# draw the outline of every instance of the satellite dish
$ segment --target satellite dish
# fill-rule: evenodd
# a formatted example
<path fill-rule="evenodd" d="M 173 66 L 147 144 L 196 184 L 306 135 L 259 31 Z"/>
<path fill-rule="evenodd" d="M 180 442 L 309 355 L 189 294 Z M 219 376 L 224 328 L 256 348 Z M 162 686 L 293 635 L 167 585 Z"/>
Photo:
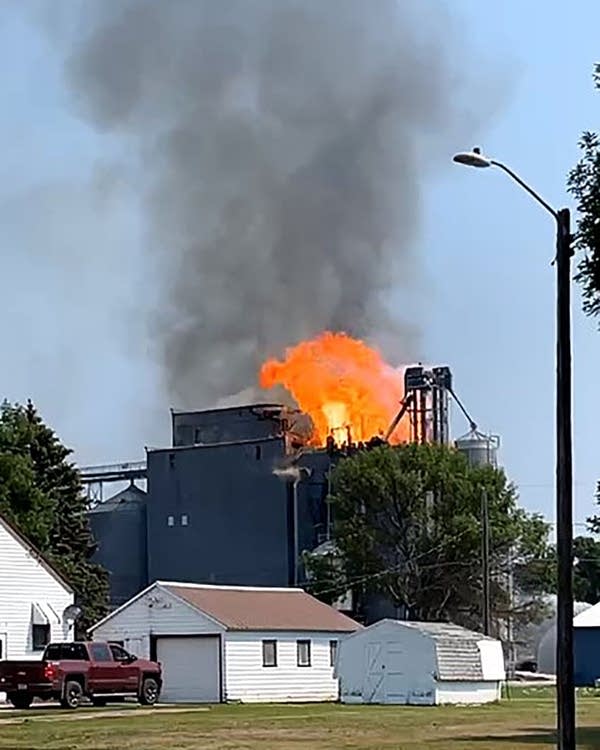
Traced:
<path fill-rule="evenodd" d="M 62 614 L 63 620 L 65 622 L 74 622 L 82 615 L 82 609 L 78 606 L 73 604 L 67 606 L 64 610 Z"/>

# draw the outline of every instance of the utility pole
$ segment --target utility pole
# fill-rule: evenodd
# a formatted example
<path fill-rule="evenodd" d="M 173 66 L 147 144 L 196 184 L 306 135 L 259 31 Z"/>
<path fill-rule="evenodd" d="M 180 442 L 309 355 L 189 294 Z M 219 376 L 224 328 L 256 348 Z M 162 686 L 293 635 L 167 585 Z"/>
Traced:
<path fill-rule="evenodd" d="M 514 578 L 513 551 L 512 546 L 509 551 L 508 564 L 508 604 L 509 610 L 507 620 L 507 631 L 506 636 L 508 644 L 508 657 L 510 670 L 514 671 L 516 659 L 514 637 L 514 621 L 513 617 L 514 601 Z"/>
<path fill-rule="evenodd" d="M 573 523 L 571 366 L 571 275 L 572 239 L 570 229 L 570 214 L 568 209 L 562 209 L 555 213 L 557 225 L 556 256 L 557 287 L 556 372 L 556 507 L 558 574 L 557 629 L 557 705 L 559 750 L 576 750 L 575 728 L 576 724 L 575 705 L 573 649 Z"/>
<path fill-rule="evenodd" d="M 482 168 L 495 167 L 502 170 L 542 206 L 556 221 L 556 480 L 557 555 L 558 560 L 557 613 L 557 746 L 559 750 L 576 750 L 576 728 L 573 650 L 573 490 L 572 467 L 571 324 L 571 260 L 573 253 L 569 211 L 566 207 L 557 211 L 511 169 L 501 162 L 484 156 L 478 147 L 471 151 L 458 153 L 453 158 L 455 162 L 469 166 Z"/>
<path fill-rule="evenodd" d="M 489 521 L 489 511 L 487 490 L 483 489 L 481 496 L 481 518 L 482 550 L 482 591 L 483 595 L 482 599 L 483 631 L 484 635 L 490 635 L 491 623 L 490 575 L 490 544 Z"/>

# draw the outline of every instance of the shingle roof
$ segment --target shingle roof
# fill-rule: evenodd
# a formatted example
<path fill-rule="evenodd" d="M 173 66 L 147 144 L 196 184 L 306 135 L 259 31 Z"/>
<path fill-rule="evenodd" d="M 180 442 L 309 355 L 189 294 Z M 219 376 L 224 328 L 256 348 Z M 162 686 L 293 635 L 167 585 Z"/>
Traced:
<path fill-rule="evenodd" d="M 438 679 L 452 681 L 476 681 L 483 680 L 483 675 L 481 659 L 478 643 L 484 640 L 495 640 L 486 636 L 451 623 L 397 621 L 400 625 L 412 628 L 432 638 L 435 643 L 438 668 Z"/>
<path fill-rule="evenodd" d="M 157 582 L 161 587 L 166 589 L 192 606 L 220 623 L 229 630 L 257 631 L 296 631 L 353 632 L 361 628 L 360 624 L 328 605 L 321 602 L 301 589 L 221 586 L 168 582 Z"/>

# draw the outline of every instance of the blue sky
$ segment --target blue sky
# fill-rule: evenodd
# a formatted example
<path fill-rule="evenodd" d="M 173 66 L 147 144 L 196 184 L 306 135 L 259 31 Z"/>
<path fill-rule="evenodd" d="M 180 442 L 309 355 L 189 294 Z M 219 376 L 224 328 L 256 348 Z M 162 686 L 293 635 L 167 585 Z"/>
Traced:
<path fill-rule="evenodd" d="M 0 164 L 0 219 L 3 265 L 3 366 L 0 372 L 0 393 L 19 401 L 31 395 L 49 420 L 85 463 L 142 457 L 141 434 L 150 446 L 167 440 L 168 404 L 160 403 L 160 387 L 143 334 L 143 314 L 153 306 L 152 291 L 145 284 L 136 198 L 127 182 L 97 164 L 111 165 L 126 157 L 126 145 L 112 144 L 75 118 L 62 82 L 60 62 L 49 40 L 23 19 L 14 4 L 0 8 L 0 89 L 4 94 L 0 130 L 4 150 Z M 498 170 L 469 170 L 451 164 L 451 151 L 423 196 L 424 228 L 418 250 L 425 259 L 426 275 L 422 302 L 425 359 L 453 367 L 457 390 L 482 428 L 502 435 L 502 463 L 520 488 L 523 505 L 553 518 L 554 436 L 554 272 L 550 265 L 554 241 L 552 220 Z M 476 0 L 453 0 L 451 5 L 460 21 L 466 43 L 478 50 L 500 104 L 473 138 L 491 155 L 509 164 L 556 206 L 569 205 L 564 177 L 579 155 L 575 144 L 582 129 L 597 127 L 600 97 L 592 88 L 592 64 L 600 59 L 600 6 L 591 0 L 577 0 L 567 14 L 563 4 L 508 1 L 482 4 Z M 593 509 L 593 490 L 600 471 L 598 443 L 600 339 L 595 323 L 583 317 L 577 293 L 574 302 L 575 514 L 580 524 Z M 77 189 L 81 179 L 92 175 L 103 203 L 91 202 Z M 78 284 L 66 283 L 53 259 L 66 251 Z M 80 227 L 93 218 L 100 229 L 82 245 Z M 53 218 L 41 237 L 34 216 L 40 209 Z M 128 312 L 128 324 L 113 314 L 115 299 Z M 454 415 L 454 435 L 467 430 L 458 413 Z M 471 141 L 455 144 L 455 151 L 473 146 Z"/>
<path fill-rule="evenodd" d="M 434 291 L 426 332 L 428 356 L 449 362 L 454 369 L 456 386 L 482 426 L 502 436 L 502 460 L 512 478 L 519 484 L 524 505 L 552 517 L 554 497 L 554 270 L 550 266 L 554 240 L 553 220 L 499 170 L 477 170 L 451 165 L 430 191 L 426 205 L 426 231 L 422 242 Z M 486 127 L 481 145 L 487 153 L 511 166 L 555 206 L 571 205 L 565 191 L 565 175 L 578 157 L 576 143 L 581 130 L 599 127 L 600 95 L 594 92 L 591 79 L 593 64 L 600 59 L 597 30 L 600 19 L 600 7 L 596 2 L 575 1 L 568 12 L 563 3 L 512 2 L 482 4 L 473 0 L 459 0 L 453 4 L 465 19 L 465 39 L 479 39 L 487 58 L 511 73 L 511 90 L 504 107 Z M 600 410 L 598 371 L 600 364 L 600 336 L 594 322 L 584 317 L 576 289 L 573 320 L 574 350 L 575 512 L 579 523 L 593 510 L 593 494 L 600 466 L 596 426 Z M 474 143 L 456 144 L 457 150 L 470 148 Z"/>

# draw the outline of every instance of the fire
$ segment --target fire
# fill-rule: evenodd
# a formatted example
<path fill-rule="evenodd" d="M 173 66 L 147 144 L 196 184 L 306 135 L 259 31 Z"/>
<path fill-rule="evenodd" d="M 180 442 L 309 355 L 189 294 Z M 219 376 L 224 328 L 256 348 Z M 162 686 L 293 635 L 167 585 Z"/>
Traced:
<path fill-rule="evenodd" d="M 287 349 L 283 360 L 270 359 L 261 366 L 260 385 L 266 389 L 281 384 L 291 393 L 300 409 L 311 417 L 313 424 L 312 444 L 323 445 L 330 434 L 339 442 L 347 441 L 349 434 L 353 442 L 366 441 L 375 436 L 384 434 L 399 410 L 404 390 L 402 372 L 386 363 L 379 352 L 362 341 L 344 334 L 325 331 L 312 340 L 303 341 Z M 408 429 L 406 423 L 400 423 L 389 442 L 401 442 L 407 439 Z"/>

